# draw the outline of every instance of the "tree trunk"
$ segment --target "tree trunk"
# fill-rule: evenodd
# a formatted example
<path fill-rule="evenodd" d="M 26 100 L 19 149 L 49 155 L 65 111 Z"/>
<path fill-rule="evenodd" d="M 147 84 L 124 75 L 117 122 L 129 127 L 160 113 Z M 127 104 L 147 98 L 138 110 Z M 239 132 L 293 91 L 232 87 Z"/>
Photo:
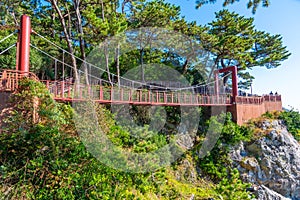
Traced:
<path fill-rule="evenodd" d="M 101 0 L 101 6 L 102 20 L 104 20 L 105 19 L 104 6 L 103 0 Z"/>
<path fill-rule="evenodd" d="M 182 73 L 184 76 L 187 72 L 188 68 L 188 59 L 189 59 L 188 57 L 183 65 Z"/>
<path fill-rule="evenodd" d="M 80 0 L 76 0 L 74 1 L 74 5 L 77 21 L 77 27 L 79 34 L 79 42 L 81 54 L 81 57 L 83 61 L 83 66 L 85 73 L 85 80 L 87 85 L 89 85 L 89 74 L 87 66 L 85 61 L 86 57 L 85 52 L 84 40 L 83 38 L 84 34 L 82 25 L 81 14 L 79 9 L 80 5 Z"/>
<path fill-rule="evenodd" d="M 70 36 L 67 29 L 66 23 L 61 11 L 58 6 L 56 0 L 51 0 L 51 2 L 59 16 L 60 22 L 63 28 L 63 31 L 65 35 L 65 37 L 68 47 L 69 52 L 71 56 L 71 59 L 72 65 L 74 69 L 74 73 L 75 79 L 77 82 L 79 81 L 78 76 L 76 60 L 74 56 L 74 51 L 72 45 Z"/>
<path fill-rule="evenodd" d="M 109 58 L 108 45 L 106 41 L 105 40 L 104 53 L 105 59 L 106 71 L 108 76 L 108 80 L 112 87 L 113 84 L 111 78 L 109 67 Z"/>
<path fill-rule="evenodd" d="M 120 65 L 119 56 L 120 46 L 118 43 L 116 50 L 116 58 L 115 56 L 116 63 L 117 75 L 118 87 L 120 87 Z"/>
<path fill-rule="evenodd" d="M 212 75 L 213 75 L 217 65 L 219 61 L 219 56 L 217 56 L 216 61 L 215 59 L 214 65 L 213 65 L 207 80 L 207 83 L 209 83 L 212 77 Z"/>
<path fill-rule="evenodd" d="M 142 82 L 145 82 L 144 68 L 143 63 L 143 56 L 144 50 L 143 47 L 140 51 L 140 58 L 141 72 L 141 76 Z"/>

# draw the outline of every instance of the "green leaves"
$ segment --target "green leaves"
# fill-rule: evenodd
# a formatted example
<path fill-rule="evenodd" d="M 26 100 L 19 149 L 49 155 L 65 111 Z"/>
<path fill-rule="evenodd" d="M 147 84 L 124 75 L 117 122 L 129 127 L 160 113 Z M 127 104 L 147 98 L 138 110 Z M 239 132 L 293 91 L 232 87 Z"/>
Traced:
<path fill-rule="evenodd" d="M 268 7 L 270 5 L 270 1 L 268 0 L 249 0 L 247 4 L 247 8 L 250 9 L 252 8 L 252 13 L 255 14 L 259 5 L 261 4 L 264 7 Z M 196 0 L 196 8 L 198 9 L 205 5 L 209 3 L 215 3 L 218 1 L 216 0 Z M 224 0 L 223 3 L 223 5 L 224 7 L 239 1 L 240 0 Z"/>
<path fill-rule="evenodd" d="M 132 12 L 129 16 L 129 20 L 130 26 L 131 28 L 148 27 L 172 27 L 172 23 L 177 20 L 179 19 L 180 9 L 180 7 L 178 6 L 173 5 L 162 0 L 153 0 L 155 1 L 151 1 L 144 3 L 136 4 L 136 6 L 132 8 Z"/>
<path fill-rule="evenodd" d="M 11 49 L 7 50 L 7 48 L 8 48 L 16 42 L 17 38 L 17 34 L 15 34 L 15 35 L 5 40 L 0 43 L 0 53 L 2 53 L 0 56 L 0 64 L 1 68 L 8 69 L 15 69 L 16 63 L 16 47 L 12 47 Z M 1 40 L 12 33 L 12 32 L 16 30 L 1 30 L 0 28 L 0 40 Z M 8 50 L 5 52 L 3 51 Z"/>
<path fill-rule="evenodd" d="M 290 55 L 290 54 L 284 45 L 283 47 L 282 37 L 279 35 L 272 35 L 263 31 L 256 30 L 253 23 L 254 18 L 246 18 L 237 14 L 237 13 L 226 10 L 222 10 L 216 13 L 216 20 L 215 20 L 208 24 L 206 31 L 202 36 L 203 44 L 206 49 L 214 54 L 215 63 L 217 68 L 225 68 L 232 65 L 237 66 L 239 71 L 238 74 L 241 79 L 240 86 L 243 88 L 248 89 L 254 77 L 248 72 L 243 71 L 255 67 L 266 67 L 267 69 L 278 67 L 282 61 L 286 60 Z"/>
<path fill-rule="evenodd" d="M 252 137 L 253 134 L 250 128 L 240 126 L 235 123 L 231 121 L 231 113 L 225 114 L 218 117 L 225 117 L 225 122 L 226 123 L 222 124 L 217 121 L 215 116 L 208 120 L 207 124 L 213 123 L 215 127 L 219 127 L 221 133 L 219 138 L 216 144 L 206 157 L 198 159 L 198 164 L 201 169 L 203 173 L 209 175 L 213 181 L 217 183 L 216 191 L 225 199 L 249 199 L 248 192 L 246 192 L 246 188 L 250 186 L 239 179 L 239 174 L 236 169 L 233 169 L 231 165 L 232 162 L 228 155 L 229 151 L 229 147 L 237 144 L 241 141 L 249 141 Z"/>
<path fill-rule="evenodd" d="M 11 13 L 21 13 L 25 10 L 31 14 L 32 26 L 36 32 L 47 36 L 56 43 L 60 43 L 64 49 L 71 49 L 66 43 L 71 41 L 72 53 L 78 55 L 84 59 L 86 54 L 92 50 L 94 46 L 99 44 L 109 37 L 115 36 L 128 30 L 143 27 L 161 27 L 187 35 L 191 41 L 200 45 L 206 50 L 214 55 L 209 58 L 214 58 L 215 68 L 224 68 L 231 65 L 238 65 L 241 88 L 248 89 L 253 78 L 249 72 L 245 73 L 244 70 L 259 67 L 274 68 L 291 55 L 283 44 L 281 35 L 272 35 L 263 31 L 256 30 L 253 23 L 253 18 L 247 18 L 226 10 L 222 10 L 216 13 L 216 19 L 204 26 L 200 26 L 193 22 L 188 22 L 181 16 L 180 7 L 161 0 L 150 1 L 140 0 L 131 1 L 127 0 L 121 1 L 116 0 L 112 1 L 105 0 L 96 2 L 90 0 L 57 2 L 66 27 L 62 27 L 58 13 L 53 7 L 53 2 L 49 1 L 42 3 L 39 0 L 29 1 L 1 3 L 0 6 L 8 8 Z M 180 55 L 170 49 L 153 49 L 136 49 L 121 55 L 109 55 L 109 63 L 104 63 L 106 70 L 121 75 L 138 65 L 150 63 L 163 63 L 176 69 L 186 76 L 190 83 L 197 84 L 207 77 L 207 72 L 199 52 L 195 52 L 195 55 Z M 31 69 L 49 79 L 54 78 L 54 62 L 32 49 L 31 54 Z M 81 64 L 68 57 L 62 58 L 62 54 L 35 36 L 31 42 L 36 46 L 71 65 Z M 2 67 L 11 68 L 15 67 L 15 50 L 10 50 L 7 55 L 0 57 L 0 63 Z M 2 12 L 3 18 L 6 24 L 15 24 L 18 20 L 19 16 L 12 17 L 8 12 Z M 269 0 L 249 0 L 248 5 L 254 9 L 260 4 L 268 6 Z M 210 3 L 215 3 L 217 0 L 197 0 L 198 6 Z M 188 46 L 177 41 L 175 48 L 181 49 Z M 234 3 L 236 0 L 224 0 L 224 6 Z M 118 52 L 122 52 L 122 47 L 120 47 Z M 70 37 L 67 41 L 66 33 Z M 119 8 L 121 4 L 121 13 Z"/>
<path fill-rule="evenodd" d="M 300 114 L 299 112 L 292 109 L 293 110 L 281 112 L 279 116 L 279 119 L 282 119 L 287 127 L 289 132 L 294 136 L 297 141 L 300 141 Z"/>
<path fill-rule="evenodd" d="M 219 184 L 218 183 L 216 190 L 217 188 L 218 193 L 221 194 L 224 199 L 239 200 L 253 199 L 252 198 L 249 192 L 245 192 L 247 191 L 245 190 L 251 186 L 251 184 L 243 183 L 239 178 L 239 173 L 237 169 L 233 169 L 231 172 L 229 177 L 227 178 L 222 179 Z"/>

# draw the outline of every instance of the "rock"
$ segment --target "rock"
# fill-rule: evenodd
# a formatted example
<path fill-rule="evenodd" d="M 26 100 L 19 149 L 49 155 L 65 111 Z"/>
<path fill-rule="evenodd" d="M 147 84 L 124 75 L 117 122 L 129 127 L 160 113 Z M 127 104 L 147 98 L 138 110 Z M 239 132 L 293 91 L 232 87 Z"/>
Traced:
<path fill-rule="evenodd" d="M 193 162 L 186 158 L 181 161 L 180 162 L 178 168 L 175 173 L 175 176 L 178 181 L 186 181 L 190 183 L 195 183 L 197 180 L 197 173 L 196 169 L 192 163 L 194 163 Z"/>
<path fill-rule="evenodd" d="M 257 140 L 250 144 L 240 143 L 231 149 L 230 156 L 233 161 L 233 166 L 237 168 L 240 171 L 241 177 L 244 181 L 259 185 L 259 189 L 256 193 L 259 200 L 287 199 L 298 200 L 300 199 L 300 145 L 287 130 L 281 120 L 266 120 L 259 124 L 259 125 L 263 132 L 268 131 L 267 135 Z"/>
<path fill-rule="evenodd" d="M 178 145 L 182 148 L 186 150 L 191 149 L 194 145 L 194 139 L 188 134 L 177 134 L 179 135 L 176 141 L 177 145 Z"/>
<path fill-rule="evenodd" d="M 241 161 L 240 164 L 242 167 L 250 171 L 257 171 L 258 165 L 258 163 L 256 159 L 252 157 L 247 157 Z"/>
<path fill-rule="evenodd" d="M 257 190 L 254 191 L 254 192 L 256 195 L 258 200 L 290 200 L 290 199 L 283 196 L 272 190 L 271 190 L 265 186 L 264 185 L 260 185 L 262 186 L 259 186 Z"/>

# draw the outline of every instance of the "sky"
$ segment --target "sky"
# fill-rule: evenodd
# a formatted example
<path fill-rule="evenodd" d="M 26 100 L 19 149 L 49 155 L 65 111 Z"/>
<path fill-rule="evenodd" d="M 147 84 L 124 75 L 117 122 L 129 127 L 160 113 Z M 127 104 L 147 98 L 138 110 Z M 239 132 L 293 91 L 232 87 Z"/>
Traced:
<path fill-rule="evenodd" d="M 300 0 L 271 0 L 269 8 L 259 7 L 254 15 L 252 14 L 252 10 L 245 8 L 248 0 L 244 0 L 226 7 L 229 11 L 234 11 L 239 14 L 248 17 L 253 17 L 255 26 L 257 30 L 265 31 L 271 34 L 280 34 L 283 38 L 283 43 L 292 54 L 286 61 L 282 62 L 281 66 L 274 69 L 268 69 L 261 67 L 255 67 L 250 72 L 255 78 L 252 85 L 253 93 L 262 95 L 270 93 L 272 91 L 273 93 L 277 92 L 282 95 L 283 107 L 288 108 L 292 108 L 300 110 Z M 222 4 L 224 0 L 217 0 L 217 3 L 205 5 L 199 9 L 195 9 L 195 0 L 166 0 L 167 2 L 181 6 L 181 15 L 184 16 L 187 21 L 195 21 L 199 24 L 204 25 L 215 19 L 215 12 L 223 9 Z"/>

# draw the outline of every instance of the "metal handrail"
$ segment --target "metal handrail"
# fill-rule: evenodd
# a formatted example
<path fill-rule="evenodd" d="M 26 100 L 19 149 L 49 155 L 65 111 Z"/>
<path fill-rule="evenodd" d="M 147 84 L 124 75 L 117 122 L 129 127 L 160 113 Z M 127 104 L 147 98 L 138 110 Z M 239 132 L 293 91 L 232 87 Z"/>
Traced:
<path fill-rule="evenodd" d="M 24 72 L 19 70 L 15 70 L 3 69 L 5 70 L 1 70 L 1 73 L 2 75 L 6 73 L 7 74 L 16 74 L 19 76 L 17 77 L 23 78 L 24 76 L 29 77 L 29 78 L 34 80 L 39 81 L 39 78 L 32 72 Z"/>
<path fill-rule="evenodd" d="M 31 72 L 25 72 L 17 70 L 2 69 L 4 70 L 0 70 L 0 91 L 11 91 L 9 92 L 15 91 L 18 87 L 19 83 L 18 85 L 19 80 L 25 77 L 27 77 L 33 80 L 38 81 L 39 81 L 38 77 L 33 73 Z"/>
<path fill-rule="evenodd" d="M 236 98 L 236 103 L 239 104 L 252 104 L 259 105 L 265 102 L 280 102 L 281 100 L 281 95 L 264 95 L 262 96 L 250 96 L 252 97 L 238 96 Z"/>

